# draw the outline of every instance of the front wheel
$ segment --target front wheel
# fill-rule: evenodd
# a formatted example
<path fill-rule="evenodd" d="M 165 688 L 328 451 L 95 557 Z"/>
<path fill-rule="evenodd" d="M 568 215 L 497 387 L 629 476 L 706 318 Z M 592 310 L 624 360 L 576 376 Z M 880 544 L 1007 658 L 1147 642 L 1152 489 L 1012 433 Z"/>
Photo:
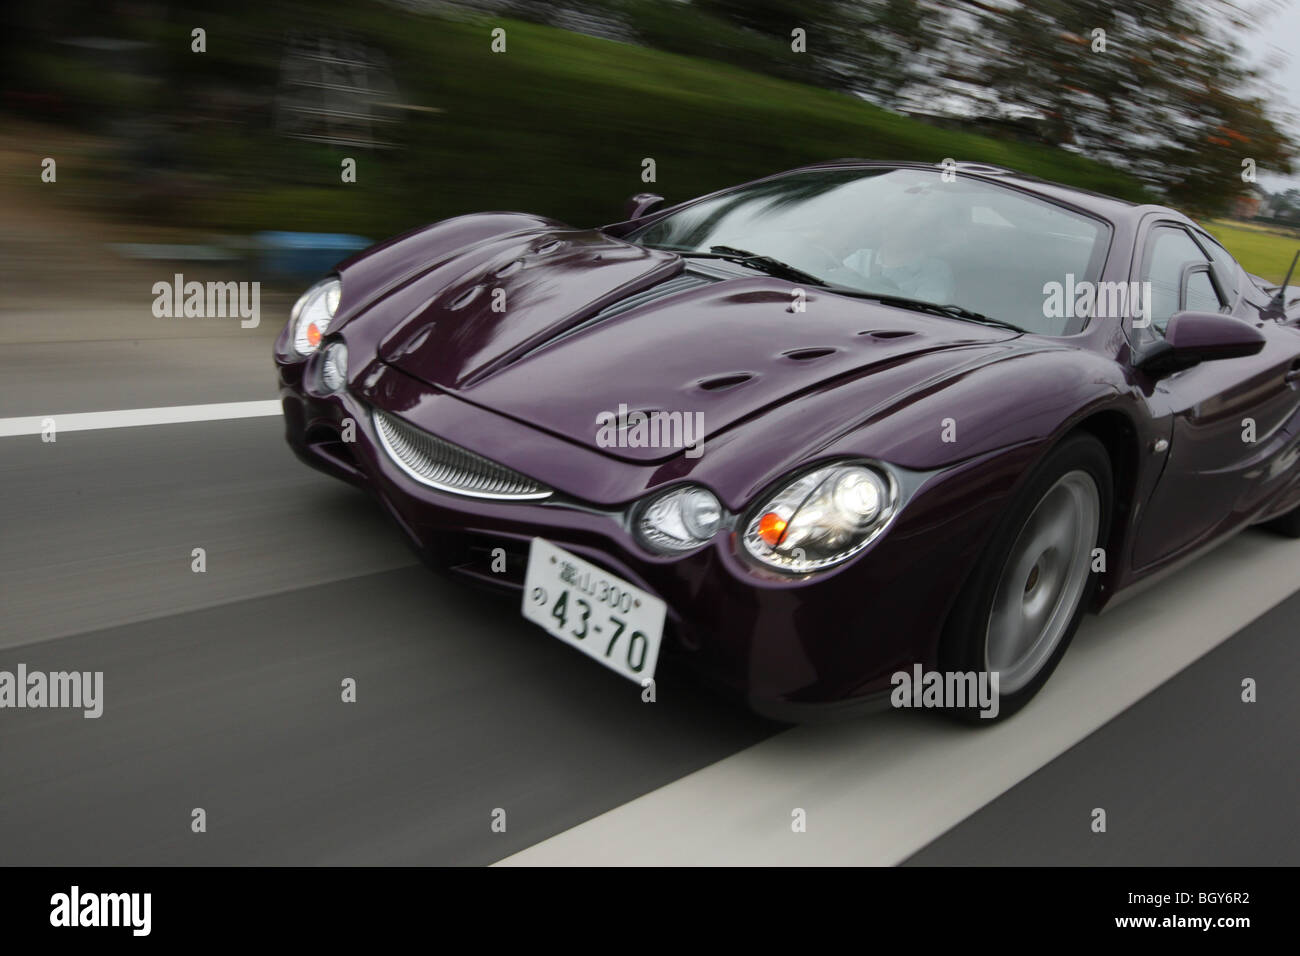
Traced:
<path fill-rule="evenodd" d="M 1037 467 L 1002 518 L 962 592 L 946 626 L 941 651 L 941 668 L 946 672 L 997 675 L 998 700 L 995 719 L 1005 718 L 1025 705 L 1044 684 L 1064 654 L 1099 583 L 1093 570 L 1095 549 L 1103 546 L 1109 526 L 1112 498 L 1112 471 L 1106 448 L 1092 435 L 1078 434 L 1063 440 Z M 986 720 L 991 708 L 948 704 L 951 714 L 963 719 Z"/>
<path fill-rule="evenodd" d="M 1265 523 L 1263 527 L 1267 528 L 1287 537 L 1294 538 L 1300 538 L 1300 505 L 1290 511 Z"/>

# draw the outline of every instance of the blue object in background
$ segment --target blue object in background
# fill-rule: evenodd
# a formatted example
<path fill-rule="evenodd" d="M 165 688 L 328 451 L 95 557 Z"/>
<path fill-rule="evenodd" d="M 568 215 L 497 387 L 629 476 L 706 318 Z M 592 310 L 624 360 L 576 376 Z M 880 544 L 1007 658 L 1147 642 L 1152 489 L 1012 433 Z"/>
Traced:
<path fill-rule="evenodd" d="M 357 235 L 301 232 L 266 231 L 256 235 L 260 270 L 271 276 L 311 279 L 319 278 L 338 262 L 352 254 L 373 245 L 372 240 Z"/>

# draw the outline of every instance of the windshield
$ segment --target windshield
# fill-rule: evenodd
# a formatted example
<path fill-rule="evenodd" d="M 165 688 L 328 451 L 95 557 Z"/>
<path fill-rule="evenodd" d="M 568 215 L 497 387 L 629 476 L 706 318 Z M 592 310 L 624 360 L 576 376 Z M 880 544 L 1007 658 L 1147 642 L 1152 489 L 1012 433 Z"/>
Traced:
<path fill-rule="evenodd" d="M 945 182 L 940 170 L 901 168 L 859 168 L 794 172 L 698 202 L 628 234 L 627 240 L 684 253 L 708 253 L 717 247 L 728 247 L 775 259 L 828 284 L 857 291 L 956 306 L 1042 334 L 1061 335 L 1080 325 L 1044 287 L 1097 281 L 1110 234 L 1103 222 L 1006 187 L 962 176 Z"/>

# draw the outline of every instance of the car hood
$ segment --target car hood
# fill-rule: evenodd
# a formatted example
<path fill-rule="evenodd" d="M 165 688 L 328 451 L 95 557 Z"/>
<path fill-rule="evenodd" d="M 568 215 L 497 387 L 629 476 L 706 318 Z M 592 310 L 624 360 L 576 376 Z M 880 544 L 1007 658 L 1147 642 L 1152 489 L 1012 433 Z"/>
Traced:
<path fill-rule="evenodd" d="M 874 405 L 899 387 L 897 375 L 874 375 L 923 356 L 950 353 L 953 367 L 970 359 L 969 351 L 1016 337 L 1013 331 L 893 308 L 811 287 L 798 294 L 793 282 L 752 274 L 733 277 L 706 266 L 692 267 L 675 255 L 622 242 L 595 231 L 547 231 L 543 236 L 515 235 L 467 251 L 464 263 L 446 263 L 404 293 L 419 304 L 381 342 L 378 358 L 431 386 L 614 457 L 639 462 L 662 461 L 775 405 L 830 384 L 853 379 L 880 380 L 879 396 L 855 391 L 856 401 Z M 447 283 L 447 270 L 459 265 L 460 279 Z M 933 360 L 925 362 L 928 376 L 936 371 Z"/>

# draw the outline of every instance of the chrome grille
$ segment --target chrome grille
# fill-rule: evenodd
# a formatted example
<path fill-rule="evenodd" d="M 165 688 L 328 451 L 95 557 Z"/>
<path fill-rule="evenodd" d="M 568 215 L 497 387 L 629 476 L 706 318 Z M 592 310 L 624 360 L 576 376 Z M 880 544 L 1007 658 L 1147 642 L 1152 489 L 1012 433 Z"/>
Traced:
<path fill-rule="evenodd" d="M 393 461 L 414 480 L 443 491 L 481 498 L 521 500 L 536 500 L 550 497 L 551 489 L 515 471 L 417 428 L 401 419 L 374 408 L 372 415 L 376 431 L 385 450 Z"/>

